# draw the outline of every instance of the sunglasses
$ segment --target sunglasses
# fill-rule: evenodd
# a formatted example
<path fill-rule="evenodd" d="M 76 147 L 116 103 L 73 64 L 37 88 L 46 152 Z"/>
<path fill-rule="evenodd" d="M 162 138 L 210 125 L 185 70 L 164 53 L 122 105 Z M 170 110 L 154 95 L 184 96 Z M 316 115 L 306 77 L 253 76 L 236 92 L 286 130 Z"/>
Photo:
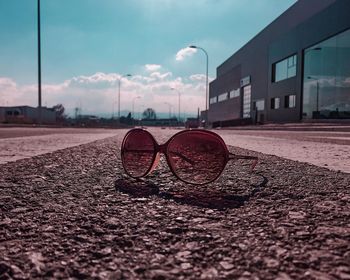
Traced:
<path fill-rule="evenodd" d="M 210 131 L 199 129 L 181 131 L 172 136 L 165 144 L 159 145 L 151 134 L 147 130 L 137 128 L 128 131 L 123 140 L 121 150 L 121 157 L 124 170 L 130 176 L 134 178 L 139 178 L 144 177 L 153 171 L 156 167 L 160 159 L 160 153 L 164 154 L 171 171 L 178 179 L 186 183 L 198 185 L 208 184 L 216 180 L 222 173 L 227 163 L 231 160 L 236 160 L 241 159 L 254 161 L 250 169 L 253 170 L 258 161 L 257 157 L 251 156 L 237 155 L 229 152 L 225 143 L 221 137 L 215 133 Z"/>

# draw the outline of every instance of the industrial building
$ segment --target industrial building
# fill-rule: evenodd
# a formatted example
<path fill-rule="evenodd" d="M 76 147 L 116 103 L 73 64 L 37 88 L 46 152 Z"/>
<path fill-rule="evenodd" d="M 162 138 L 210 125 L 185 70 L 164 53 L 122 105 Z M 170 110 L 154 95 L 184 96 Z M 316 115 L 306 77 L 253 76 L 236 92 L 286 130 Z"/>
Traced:
<path fill-rule="evenodd" d="M 350 0 L 299 0 L 217 68 L 215 80 L 209 84 L 209 100 L 208 121 L 215 126 L 221 126 L 248 123 L 316 121 L 334 119 L 350 119 Z"/>
<path fill-rule="evenodd" d="M 0 107 L 0 123 L 8 123 L 27 124 L 31 124 L 38 123 L 39 119 L 39 109 L 34 107 L 26 106 L 8 106 L 6 107 Z M 41 112 L 42 124 L 52 124 L 56 123 L 56 113 L 53 108 L 41 107 Z"/>

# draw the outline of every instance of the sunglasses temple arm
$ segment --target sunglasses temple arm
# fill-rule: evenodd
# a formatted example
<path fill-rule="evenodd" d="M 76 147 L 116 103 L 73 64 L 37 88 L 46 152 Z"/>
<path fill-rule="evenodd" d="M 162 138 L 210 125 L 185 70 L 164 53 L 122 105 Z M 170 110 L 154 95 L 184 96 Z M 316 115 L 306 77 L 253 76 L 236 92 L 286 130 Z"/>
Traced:
<path fill-rule="evenodd" d="M 170 153 L 174 154 L 182 159 L 187 162 L 191 164 L 192 165 L 193 165 L 196 163 L 182 154 L 177 152 L 171 151 Z"/>
<path fill-rule="evenodd" d="M 229 153 L 230 157 L 229 156 L 229 160 L 237 160 L 239 159 L 252 160 L 254 161 L 251 166 L 251 171 L 253 171 L 258 162 L 258 157 L 252 156 L 238 155 L 231 153 Z"/>

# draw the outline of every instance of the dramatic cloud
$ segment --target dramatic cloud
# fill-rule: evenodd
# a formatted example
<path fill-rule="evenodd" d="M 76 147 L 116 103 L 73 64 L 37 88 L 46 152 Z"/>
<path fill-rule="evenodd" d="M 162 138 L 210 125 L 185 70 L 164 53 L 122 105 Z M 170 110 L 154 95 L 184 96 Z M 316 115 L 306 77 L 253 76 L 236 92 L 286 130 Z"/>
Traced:
<path fill-rule="evenodd" d="M 184 48 L 178 51 L 176 55 L 176 60 L 179 61 L 183 60 L 186 57 L 191 56 L 198 51 L 194 48 L 190 48 L 186 47 L 187 48 Z"/>
<path fill-rule="evenodd" d="M 160 69 L 161 69 L 161 65 L 155 64 L 146 64 L 145 67 L 147 71 L 156 71 Z"/>
<path fill-rule="evenodd" d="M 155 109 L 157 113 L 163 113 L 168 114 L 169 107 L 165 102 L 172 104 L 172 109 L 175 113 L 178 107 L 178 93 L 170 88 L 175 88 L 181 92 L 181 104 L 182 112 L 196 114 L 198 106 L 203 109 L 205 105 L 205 82 L 199 79 L 174 77 L 170 71 L 164 73 L 156 71 L 151 73 L 147 76 L 137 75 L 122 80 L 120 91 L 121 105 L 122 114 L 132 110 L 132 101 L 135 99 L 135 112 L 142 111 L 144 107 L 150 107 Z M 103 73 L 99 72 L 88 76 L 84 75 L 73 77 L 60 83 L 42 85 L 42 105 L 50 107 L 61 102 L 65 106 L 67 113 L 73 116 L 75 107 L 82 107 L 82 114 L 89 114 L 102 115 L 108 117 L 116 114 L 118 105 L 118 80 L 121 76 L 115 73 Z M 37 84 L 19 85 L 13 80 L 7 77 L 0 77 L 0 105 L 10 106 L 21 105 L 37 106 Z M 138 96 L 142 98 L 134 99 Z"/>

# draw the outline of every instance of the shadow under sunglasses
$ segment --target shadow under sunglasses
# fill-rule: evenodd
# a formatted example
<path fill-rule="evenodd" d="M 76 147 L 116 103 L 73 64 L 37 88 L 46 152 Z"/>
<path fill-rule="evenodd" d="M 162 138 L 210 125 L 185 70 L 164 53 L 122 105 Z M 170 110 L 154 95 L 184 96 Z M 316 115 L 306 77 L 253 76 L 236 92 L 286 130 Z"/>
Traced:
<path fill-rule="evenodd" d="M 126 194 L 136 198 L 146 198 L 152 196 L 157 196 L 166 200 L 175 200 L 177 203 L 211 209 L 222 210 L 242 207 L 246 202 L 265 187 L 269 180 L 264 175 L 259 172 L 254 173 L 261 178 L 261 182 L 255 184 L 251 184 L 252 189 L 251 189 L 250 193 L 242 195 L 236 195 L 213 189 L 209 190 L 203 190 L 202 188 L 187 190 L 176 189 L 161 191 L 159 187 L 155 184 L 146 180 L 142 179 L 126 178 L 115 180 L 115 190 Z"/>

